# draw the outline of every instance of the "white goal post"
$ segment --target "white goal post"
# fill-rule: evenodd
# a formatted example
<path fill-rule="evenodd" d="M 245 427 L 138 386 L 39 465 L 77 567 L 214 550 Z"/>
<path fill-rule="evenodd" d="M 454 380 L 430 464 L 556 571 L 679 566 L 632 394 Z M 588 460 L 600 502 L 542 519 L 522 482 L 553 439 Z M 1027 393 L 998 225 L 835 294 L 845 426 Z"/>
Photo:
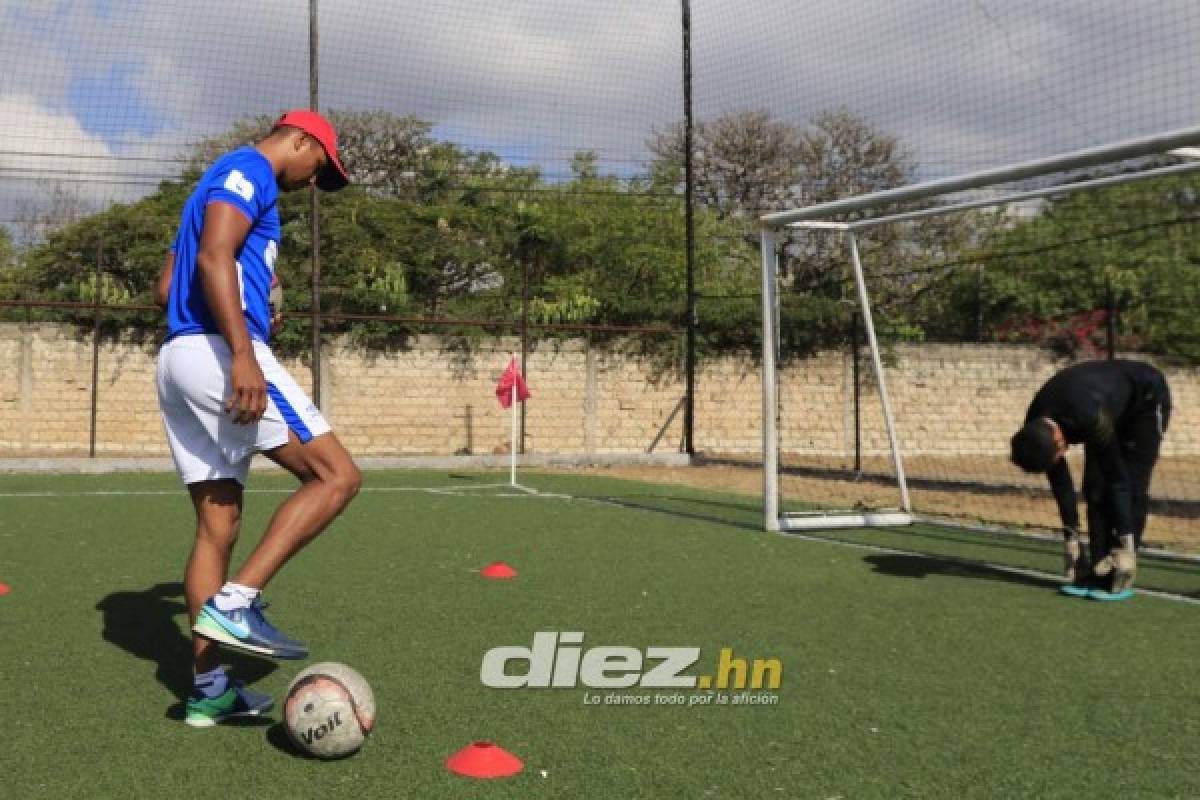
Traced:
<path fill-rule="evenodd" d="M 877 225 L 1029 200 L 1200 169 L 1200 127 L 1193 127 L 947 178 L 939 179 L 761 216 L 762 309 L 763 499 L 765 529 L 778 531 L 909 525 L 915 518 L 904 470 L 902 446 L 892 411 L 881 354 L 871 313 L 870 293 L 865 280 L 855 233 Z M 780 233 L 789 228 L 820 229 L 844 235 L 861 315 L 897 483 L 896 509 L 785 513 L 781 512 L 779 470 L 780 464 L 779 416 L 780 396 L 777 367 L 780 355 L 778 274 Z M 1186 161 L 1168 166 L 1139 169 L 1094 179 L 1063 182 L 1033 190 L 1009 192 L 998 197 L 993 190 L 985 197 L 903 212 L 870 217 L 871 212 L 901 203 L 996 187 L 1019 181 L 1169 153 Z M 847 223 L 836 219 L 853 212 L 862 216 Z"/>

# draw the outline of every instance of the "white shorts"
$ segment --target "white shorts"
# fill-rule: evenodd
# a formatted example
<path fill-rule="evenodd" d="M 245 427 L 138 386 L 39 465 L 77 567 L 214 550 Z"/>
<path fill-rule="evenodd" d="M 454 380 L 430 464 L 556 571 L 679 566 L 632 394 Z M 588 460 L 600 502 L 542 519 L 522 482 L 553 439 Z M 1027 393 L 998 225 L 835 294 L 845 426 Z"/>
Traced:
<path fill-rule="evenodd" d="M 256 424 L 236 425 L 223 408 L 230 396 L 229 377 L 231 358 L 228 346 L 221 335 L 179 335 L 162 345 L 157 362 L 157 390 L 168 441 L 179 475 L 185 484 L 218 479 L 234 479 L 244 485 L 253 454 L 282 446 L 288 442 L 290 429 L 302 443 L 330 431 L 330 426 L 306 394 L 278 362 L 267 345 L 253 341 L 254 352 L 268 385 L 268 402 L 265 414 Z"/>

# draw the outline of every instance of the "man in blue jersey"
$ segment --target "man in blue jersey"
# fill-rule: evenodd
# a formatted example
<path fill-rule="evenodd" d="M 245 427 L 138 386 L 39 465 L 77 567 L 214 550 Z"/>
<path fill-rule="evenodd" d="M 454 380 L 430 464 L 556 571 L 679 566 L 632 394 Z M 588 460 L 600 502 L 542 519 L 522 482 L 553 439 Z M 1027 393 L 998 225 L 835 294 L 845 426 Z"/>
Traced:
<path fill-rule="evenodd" d="M 228 680 L 220 663 L 220 645 L 271 657 L 297 659 L 307 656 L 306 646 L 275 629 L 264 617 L 260 592 L 287 560 L 321 532 L 348 505 L 360 486 L 359 470 L 318 410 L 267 347 L 272 330 L 271 292 L 281 233 L 277 201 L 279 193 L 313 185 L 332 192 L 349 183 L 338 156 L 336 134 L 329 122 L 316 112 L 300 109 L 284 114 L 264 140 L 222 156 L 206 171 L 184 207 L 178 232 L 157 287 L 157 300 L 167 308 L 168 336 L 158 356 L 157 385 L 166 434 L 179 475 L 189 490 L 197 518 L 196 539 L 185 570 L 185 592 L 192 622 L 195 685 L 185 704 L 187 724 L 207 727 L 229 717 L 259 714 L 273 706 L 271 699 Z M 258 545 L 229 579 L 229 561 L 240 526 L 244 485 L 252 456 L 259 451 L 296 476 L 303 484 L 278 507 Z"/>

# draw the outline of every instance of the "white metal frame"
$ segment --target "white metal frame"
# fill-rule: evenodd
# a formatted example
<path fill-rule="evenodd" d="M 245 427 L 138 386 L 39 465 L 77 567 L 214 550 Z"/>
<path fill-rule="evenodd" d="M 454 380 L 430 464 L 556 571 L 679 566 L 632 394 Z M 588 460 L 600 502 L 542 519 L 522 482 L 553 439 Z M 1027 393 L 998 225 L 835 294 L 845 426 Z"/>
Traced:
<path fill-rule="evenodd" d="M 763 484 L 765 529 L 775 531 L 907 525 L 914 519 L 900 450 L 855 233 L 860 230 L 886 223 L 957 212 L 1199 170 L 1200 160 L 1088 180 L 932 208 L 846 222 L 830 221 L 830 217 L 851 212 L 866 212 L 883 206 L 1160 154 L 1192 159 L 1200 158 L 1200 127 L 1193 127 L 977 172 L 764 215 L 761 220 L 763 354 Z M 780 512 L 779 492 L 778 387 L 776 370 L 779 346 L 778 261 L 779 230 L 786 228 L 837 230 L 845 234 L 882 409 L 898 485 L 900 509 L 875 512 L 823 512 L 787 515 Z"/>

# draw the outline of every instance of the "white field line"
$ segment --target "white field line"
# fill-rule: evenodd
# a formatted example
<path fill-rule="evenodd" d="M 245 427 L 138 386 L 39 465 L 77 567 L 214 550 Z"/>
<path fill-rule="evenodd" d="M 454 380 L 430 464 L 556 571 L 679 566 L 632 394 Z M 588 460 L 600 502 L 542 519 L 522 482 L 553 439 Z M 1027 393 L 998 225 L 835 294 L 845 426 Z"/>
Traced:
<path fill-rule="evenodd" d="M 781 536 L 812 542 L 895 555 L 903 555 L 935 561 L 955 563 L 965 566 L 1053 581 L 1060 580 L 1058 575 L 1032 569 L 1009 566 L 951 556 L 939 556 L 877 545 L 813 536 L 791 531 L 776 534 Z M 106 490 L 43 492 L 0 492 L 0 499 L 86 497 L 124 497 L 181 495 L 186 494 L 182 488 L 167 490 Z M 669 515 L 673 512 L 638 507 L 605 498 L 585 498 L 556 493 L 544 493 L 528 487 L 519 486 L 520 491 L 492 494 L 485 497 L 507 497 L 563 499 L 587 502 L 628 510 Z M 359 490 L 363 493 L 396 493 L 411 492 L 458 496 L 466 496 L 465 492 L 482 489 L 513 488 L 510 484 L 482 484 L 473 486 L 423 487 L 365 487 Z M 1138 587 L 1139 595 L 1200 606 L 1200 599 L 1164 591 Z M 245 489 L 246 494 L 291 494 L 295 489 Z"/>

